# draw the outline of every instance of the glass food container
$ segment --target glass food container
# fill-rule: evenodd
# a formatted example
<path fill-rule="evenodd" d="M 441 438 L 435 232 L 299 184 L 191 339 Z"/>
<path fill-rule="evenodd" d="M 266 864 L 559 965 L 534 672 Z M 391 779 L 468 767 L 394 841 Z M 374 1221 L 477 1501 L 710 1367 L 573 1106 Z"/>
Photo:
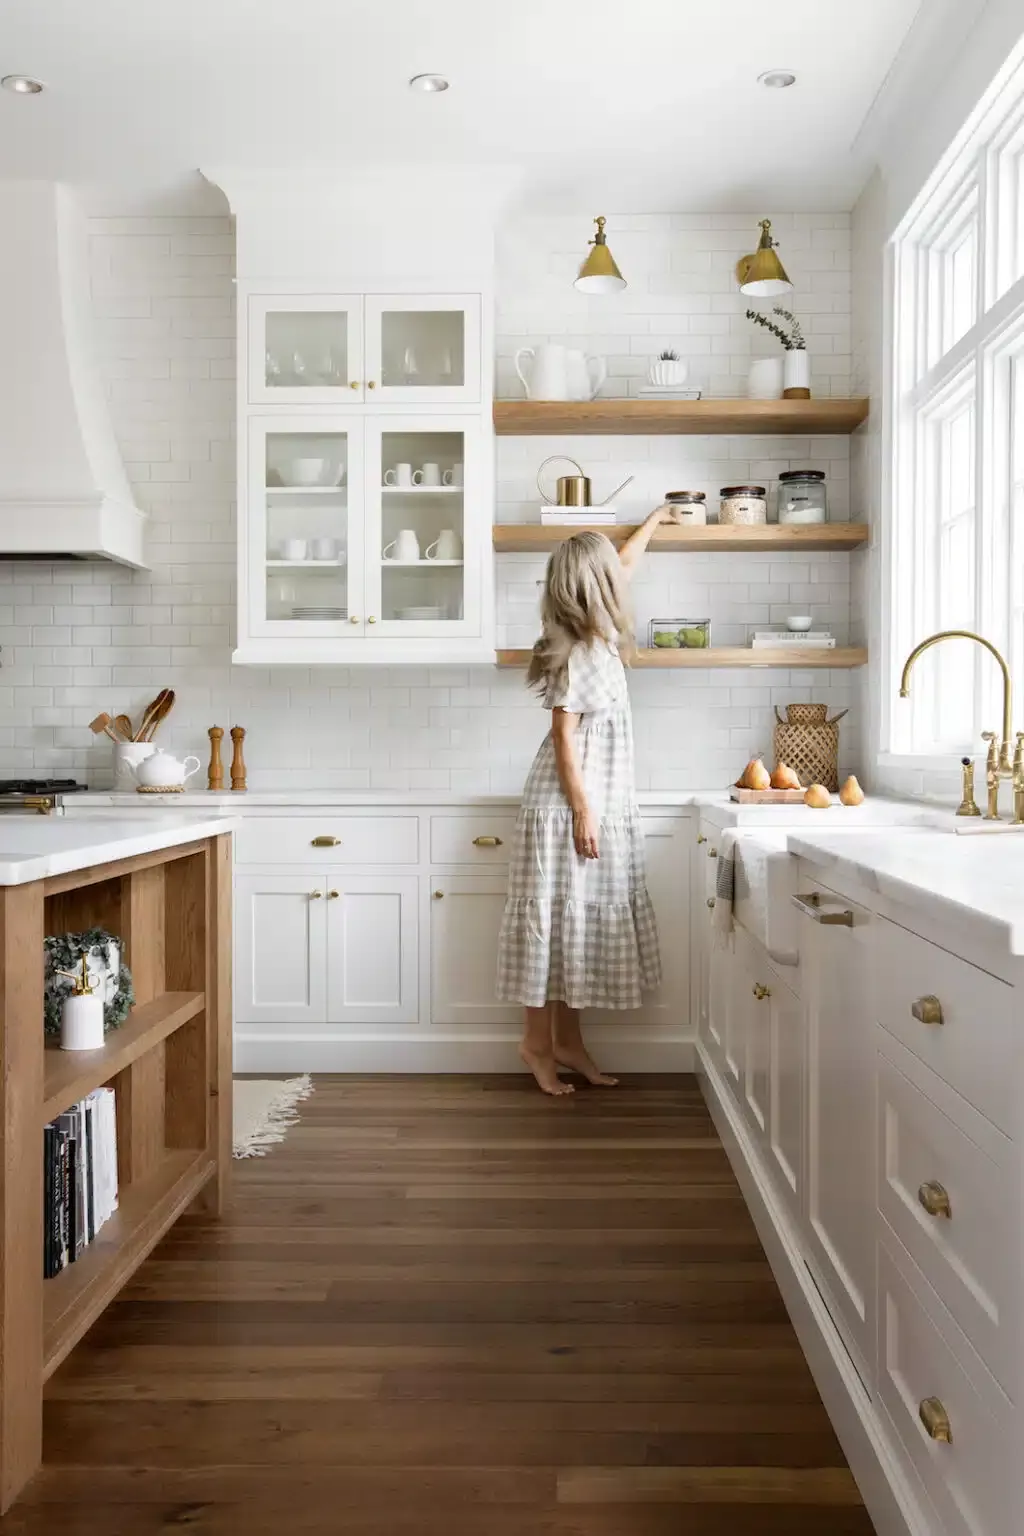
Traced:
<path fill-rule="evenodd" d="M 648 648 L 653 649 L 707 649 L 710 644 L 710 619 L 699 620 L 674 618 L 665 620 L 651 620 L 648 626 Z"/>
<path fill-rule="evenodd" d="M 722 525 L 749 526 L 767 524 L 766 487 L 754 485 L 722 487 L 720 493 L 721 498 L 719 520 Z"/>
<path fill-rule="evenodd" d="M 824 523 L 827 519 L 827 496 L 824 472 L 815 470 L 784 471 L 779 477 L 778 502 L 778 522 L 783 525 L 816 524 Z"/>
<path fill-rule="evenodd" d="M 706 493 L 702 491 L 683 490 L 666 492 L 664 501 L 677 511 L 685 524 L 692 526 L 702 526 L 707 524 Z"/>

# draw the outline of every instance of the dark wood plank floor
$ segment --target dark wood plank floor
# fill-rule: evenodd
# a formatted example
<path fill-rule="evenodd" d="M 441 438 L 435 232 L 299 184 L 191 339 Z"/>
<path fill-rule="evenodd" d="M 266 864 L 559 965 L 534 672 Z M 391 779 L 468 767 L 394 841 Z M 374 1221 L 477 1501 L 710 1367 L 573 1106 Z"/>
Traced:
<path fill-rule="evenodd" d="M 579 1090 L 572 1101 L 544 1100 L 524 1079 L 321 1079 L 288 1142 L 265 1159 L 237 1164 L 233 1211 L 221 1225 L 187 1217 L 171 1234 L 52 1382 L 45 1413 L 45 1470 L 1 1527 L 4 1536 L 143 1536 L 185 1528 L 208 1536 L 295 1536 L 340 1532 L 387 1536 L 797 1536 L 870 1536 L 871 1526 L 817 1394 L 723 1151 L 692 1078 L 639 1080 L 613 1093 Z"/>

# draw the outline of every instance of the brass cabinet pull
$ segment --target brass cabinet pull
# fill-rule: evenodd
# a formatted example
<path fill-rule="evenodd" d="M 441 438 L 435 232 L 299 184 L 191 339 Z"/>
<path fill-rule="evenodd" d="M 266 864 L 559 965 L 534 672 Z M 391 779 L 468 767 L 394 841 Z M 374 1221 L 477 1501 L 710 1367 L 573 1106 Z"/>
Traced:
<path fill-rule="evenodd" d="M 370 615 L 367 621 L 371 625 L 377 622 L 376 616 Z"/>
<path fill-rule="evenodd" d="M 919 1404 L 919 1416 L 929 1436 L 934 1440 L 952 1444 L 953 1440 L 950 1420 L 947 1410 L 938 1397 L 927 1397 Z"/>
<path fill-rule="evenodd" d="M 821 906 L 822 897 L 818 892 L 805 895 L 792 895 L 791 900 L 798 910 L 818 924 L 826 925 L 854 927 L 853 911 L 849 910 L 829 911 Z"/>
<path fill-rule="evenodd" d="M 351 390 L 357 390 L 360 386 L 359 381 L 352 380 L 354 381 L 350 381 L 349 386 Z"/>
<path fill-rule="evenodd" d="M 443 899 L 444 895 L 443 891 L 438 890 L 433 892 L 433 899 L 436 901 Z"/>
<path fill-rule="evenodd" d="M 359 617 L 352 615 L 349 619 L 350 625 L 358 625 L 360 621 Z"/>
<path fill-rule="evenodd" d="M 699 846 L 707 842 L 707 837 L 702 834 L 698 834 L 696 841 Z"/>
<path fill-rule="evenodd" d="M 321 899 L 323 895 L 322 890 L 314 890 L 309 893 L 309 899 L 312 900 Z"/>
<path fill-rule="evenodd" d="M 752 991 L 755 998 L 760 1001 L 770 997 L 771 993 L 768 987 L 758 982 L 754 984 Z"/>
<path fill-rule="evenodd" d="M 714 909 L 716 902 L 714 897 L 708 897 L 706 903 L 706 904 L 709 909 Z"/>
<path fill-rule="evenodd" d="M 339 899 L 339 891 L 335 889 L 328 890 L 328 899 Z"/>
<path fill-rule="evenodd" d="M 940 1026 L 944 1024 L 944 1018 L 942 1005 L 938 997 L 934 995 L 924 995 L 913 1002 L 911 1006 L 912 1017 L 927 1025 Z"/>
<path fill-rule="evenodd" d="M 334 847 L 339 846 L 341 841 L 339 837 L 328 835 L 318 835 L 311 840 L 311 846 L 316 847 Z"/>
<path fill-rule="evenodd" d="M 371 390 L 376 389 L 376 381 L 371 380 L 367 382 L 367 388 Z"/>
<path fill-rule="evenodd" d="M 951 1204 L 949 1194 L 940 1182 L 934 1181 L 927 1181 L 919 1187 L 918 1194 L 919 1204 L 932 1216 L 951 1219 Z"/>
<path fill-rule="evenodd" d="M 711 847 L 708 851 L 707 857 L 711 859 L 716 859 L 718 856 L 718 852 L 717 848 Z"/>
<path fill-rule="evenodd" d="M 474 846 L 482 848 L 494 848 L 502 846 L 502 838 L 491 835 L 482 835 L 474 838 L 473 841 Z"/>

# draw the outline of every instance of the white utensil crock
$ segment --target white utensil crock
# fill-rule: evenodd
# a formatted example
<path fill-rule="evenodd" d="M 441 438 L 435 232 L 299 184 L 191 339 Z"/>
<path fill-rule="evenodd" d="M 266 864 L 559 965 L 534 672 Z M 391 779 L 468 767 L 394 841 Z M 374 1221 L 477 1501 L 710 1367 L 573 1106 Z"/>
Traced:
<path fill-rule="evenodd" d="M 781 398 L 783 391 L 783 376 L 784 362 L 781 356 L 755 359 L 751 362 L 748 377 L 748 396 L 752 399 L 772 400 Z"/>
<path fill-rule="evenodd" d="M 114 744 L 114 791 L 134 791 L 136 787 L 135 770 L 140 763 L 156 751 L 155 745 L 150 742 L 125 742 L 119 741 Z"/>

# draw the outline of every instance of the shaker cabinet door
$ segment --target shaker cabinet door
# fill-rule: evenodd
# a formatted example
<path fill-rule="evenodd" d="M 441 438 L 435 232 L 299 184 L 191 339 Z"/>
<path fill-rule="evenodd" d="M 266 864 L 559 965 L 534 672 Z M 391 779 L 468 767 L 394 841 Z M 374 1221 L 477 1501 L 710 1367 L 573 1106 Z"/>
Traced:
<path fill-rule="evenodd" d="M 430 923 L 431 1022 L 436 1025 L 463 1025 L 470 1026 L 520 1024 L 523 1010 L 517 1005 L 498 1001 L 495 997 L 499 931 L 506 898 L 507 882 L 505 875 L 436 876 L 431 880 Z"/>
<path fill-rule="evenodd" d="M 273 872 L 269 874 L 237 874 L 235 881 L 235 1016 L 240 1022 L 320 1023 L 326 1016 L 326 891 L 320 873 L 296 875 Z"/>
<path fill-rule="evenodd" d="M 419 1018 L 418 878 L 414 875 L 352 876 L 341 869 L 327 873 L 327 969 L 328 1015 L 329 1022 L 361 1024 L 416 1024 Z"/>

